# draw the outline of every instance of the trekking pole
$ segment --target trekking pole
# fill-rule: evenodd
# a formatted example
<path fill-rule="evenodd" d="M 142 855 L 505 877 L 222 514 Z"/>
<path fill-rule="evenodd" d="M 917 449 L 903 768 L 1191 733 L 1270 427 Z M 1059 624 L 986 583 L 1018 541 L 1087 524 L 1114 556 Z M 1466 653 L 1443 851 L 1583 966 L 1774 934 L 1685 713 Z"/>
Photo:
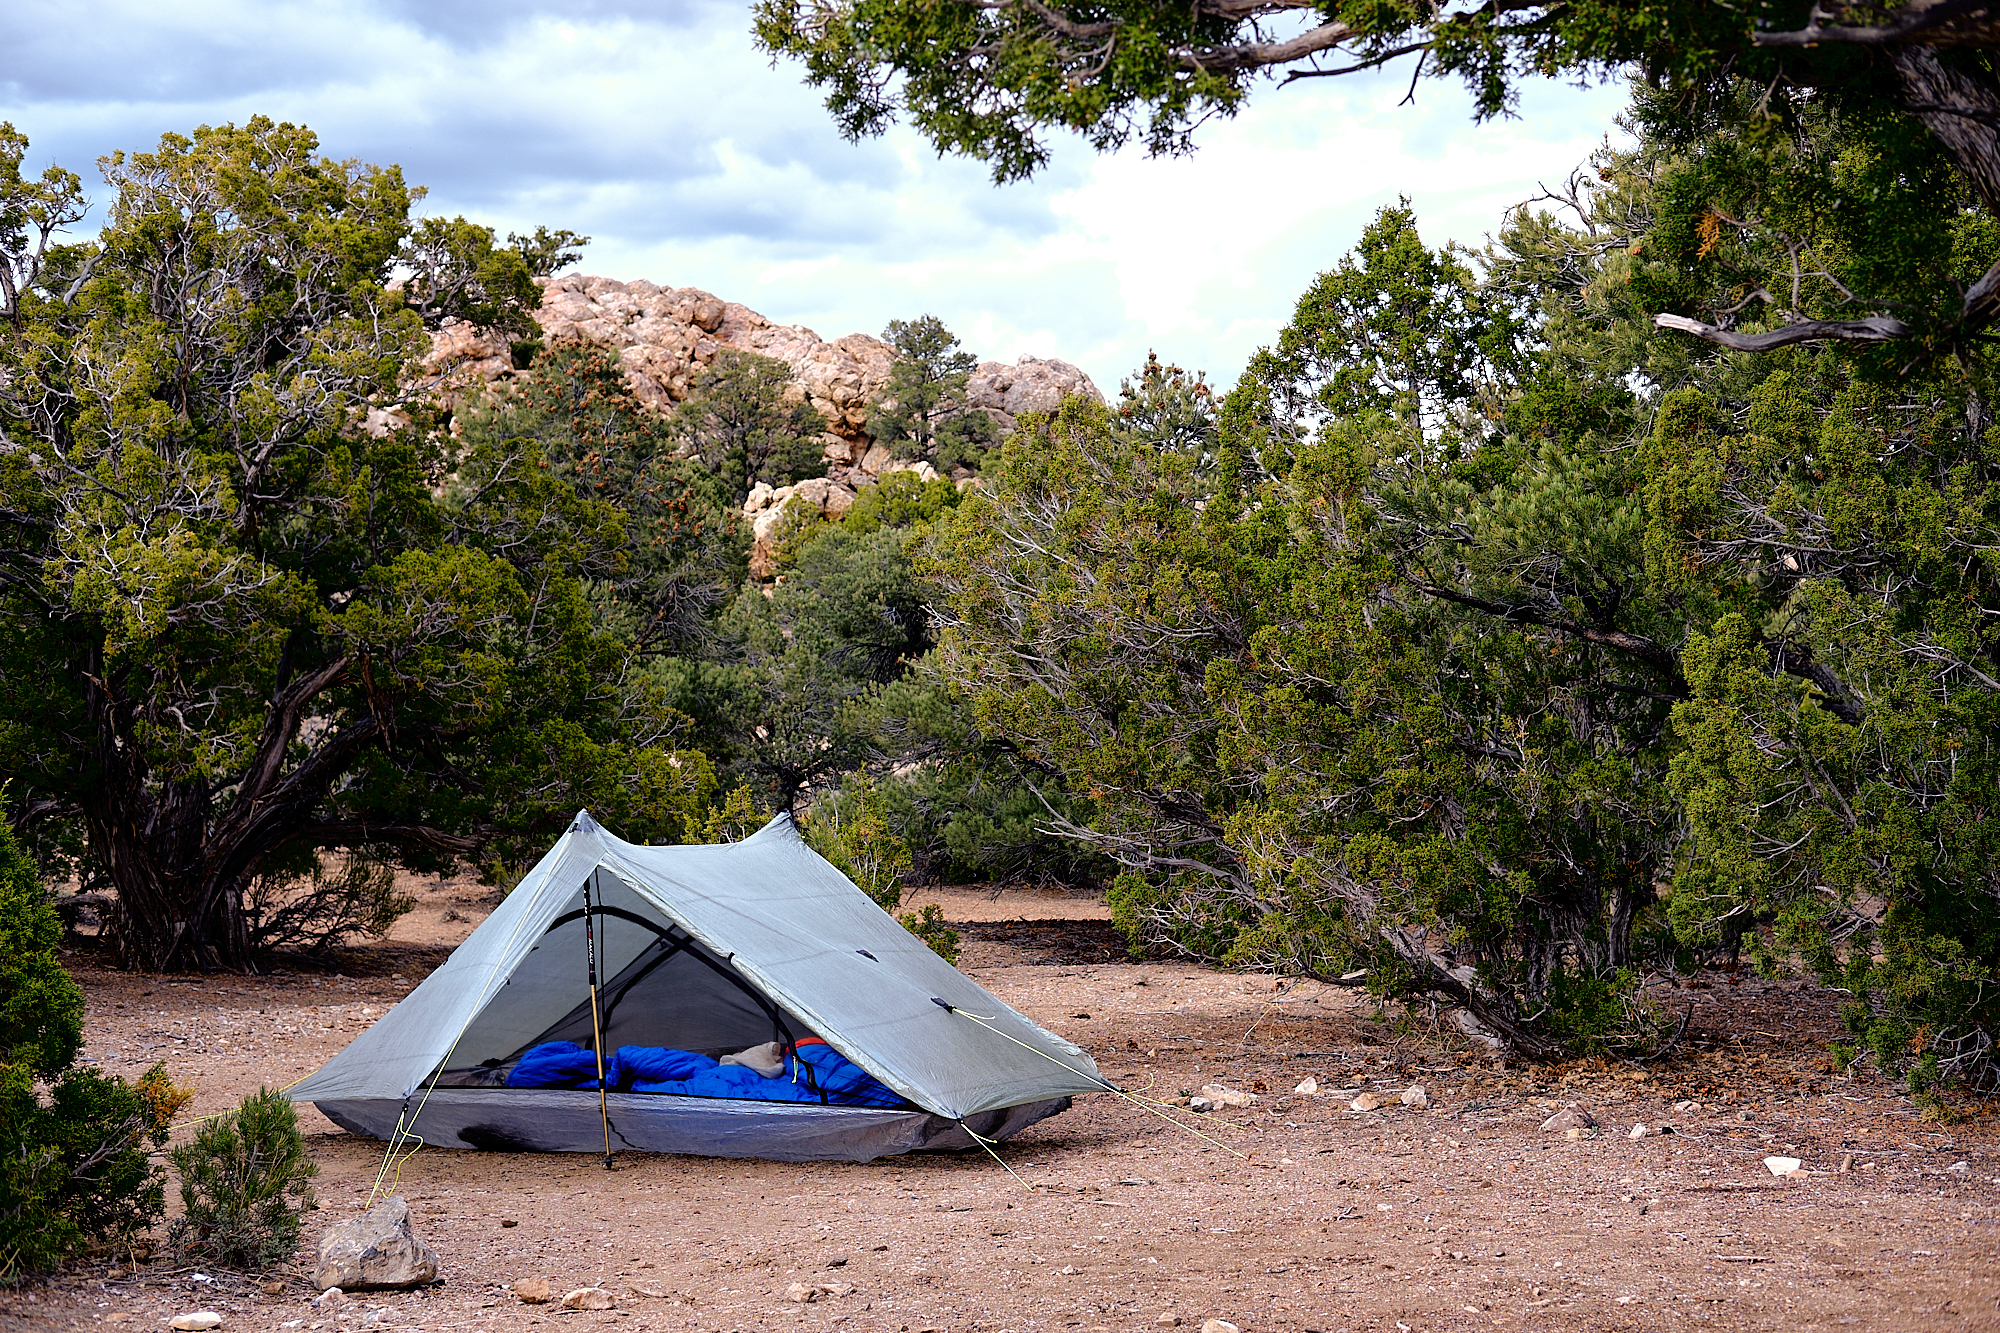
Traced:
<path fill-rule="evenodd" d="M 595 876 L 595 871 L 584 885 L 586 940 L 588 979 L 600 1100 L 600 1112 L 604 1130 L 604 1160 L 607 1172 L 613 1169 L 605 1080 L 606 1072 L 603 1051 L 603 1038 L 599 1006 L 597 968 L 592 917 L 591 884 Z"/>

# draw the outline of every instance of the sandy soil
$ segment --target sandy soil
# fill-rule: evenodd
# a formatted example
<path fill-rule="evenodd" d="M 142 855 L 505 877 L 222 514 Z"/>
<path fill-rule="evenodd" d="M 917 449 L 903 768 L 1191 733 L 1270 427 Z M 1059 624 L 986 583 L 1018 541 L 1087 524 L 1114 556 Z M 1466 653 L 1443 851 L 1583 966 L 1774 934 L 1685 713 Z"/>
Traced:
<path fill-rule="evenodd" d="M 539 1325 L 963 1333 L 1105 1333 L 1228 1318 L 1247 1333 L 1478 1329 L 1969 1329 L 2000 1328 L 2000 1117 L 1976 1116 L 1949 1127 L 1926 1123 L 1891 1084 L 1829 1075 L 1822 1055 L 1837 1008 L 1801 986 L 1714 975 L 1662 998 L 1693 1013 L 1685 1054 L 1661 1067 L 1506 1068 L 1442 1042 L 1400 1038 L 1353 992 L 1168 963 L 1127 961 L 1100 904 L 1058 895 L 949 891 L 931 895 L 966 935 L 961 967 L 1019 1010 L 1090 1049 L 1113 1079 L 1167 1098 L 1212 1082 L 1260 1093 L 1255 1104 L 1173 1124 L 1113 1096 L 1087 1098 L 1001 1149 L 1016 1178 L 984 1154 L 805 1165 L 622 1154 L 611 1174 L 593 1157 L 423 1151 L 390 1172 L 444 1263 L 443 1283 L 422 1293 L 361 1295 L 337 1312 L 314 1309 L 306 1278 L 319 1231 L 364 1205 L 383 1163 L 382 1144 L 348 1136 L 304 1108 L 320 1198 L 298 1266 L 262 1280 L 97 1260 L 43 1286 L 0 1294 L 0 1329 L 156 1328 L 194 1308 L 221 1311 L 225 1330 L 528 1329 Z M 68 958 L 89 994 L 88 1057 L 128 1075 L 158 1060 L 200 1089 L 190 1116 L 229 1108 L 246 1090 L 298 1080 L 399 1000 L 491 907 L 478 885 L 429 883 L 390 940 L 345 953 L 326 971 L 295 969 L 265 978 L 152 978 L 108 970 L 83 946 Z M 557 1290 L 603 1283 L 617 1308 L 588 1314 L 520 1303 L 509 1288 L 520 1277 L 549 1277 Z M 1421 1082 L 1431 1105 L 1354 1113 L 1347 1095 L 1291 1093 L 1309 1075 L 1328 1089 L 1397 1091 Z M 1539 1124 L 1573 1102 L 1596 1113 L 1603 1130 L 1574 1141 Z M 792 1282 L 853 1284 L 852 1294 L 787 1301 Z M 1775 1153 L 1804 1159 L 1801 1174 L 1777 1180 L 1762 1163 Z M 1676 1131 L 1630 1139 L 1634 1123 Z"/>

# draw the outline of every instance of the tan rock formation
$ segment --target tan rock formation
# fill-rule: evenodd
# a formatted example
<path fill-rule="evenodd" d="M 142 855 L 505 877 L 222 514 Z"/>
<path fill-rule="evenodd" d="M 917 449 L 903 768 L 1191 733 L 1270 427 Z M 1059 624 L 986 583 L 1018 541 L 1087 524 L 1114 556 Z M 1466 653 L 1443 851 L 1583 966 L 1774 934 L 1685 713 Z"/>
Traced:
<path fill-rule="evenodd" d="M 631 283 L 584 275 L 564 275 L 548 282 L 535 318 L 549 342 L 571 340 L 617 349 L 637 397 L 657 410 L 669 410 L 688 395 L 697 374 L 727 348 L 754 353 L 785 362 L 801 395 L 825 416 L 838 439 L 862 435 L 869 403 L 886 382 L 895 354 L 886 342 L 857 333 L 827 343 L 808 327 L 775 325 L 757 312 L 698 289 L 663 287 L 642 279 Z M 427 374 L 446 391 L 509 378 L 515 372 L 505 338 L 453 323 L 437 332 L 424 364 Z"/>
<path fill-rule="evenodd" d="M 550 279 L 535 317 L 548 341 L 574 340 L 617 349 L 638 398 L 664 412 L 689 395 L 695 377 L 726 348 L 750 352 L 785 362 L 798 392 L 827 418 L 831 428 L 824 454 L 835 469 L 856 469 L 872 479 L 890 465 L 890 453 L 868 439 L 865 426 L 870 403 L 886 384 L 895 354 L 889 343 L 861 333 L 826 341 L 804 326 L 777 325 L 754 311 L 701 290 L 572 274 Z M 1081 369 L 1059 360 L 1023 356 L 1014 364 L 980 363 L 968 386 L 970 401 L 1008 432 L 1022 412 L 1054 410 L 1065 394 L 1077 393 L 1102 401 L 1101 394 Z M 516 374 L 507 339 L 454 321 L 435 333 L 424 363 L 427 385 L 447 393 L 504 380 Z"/>

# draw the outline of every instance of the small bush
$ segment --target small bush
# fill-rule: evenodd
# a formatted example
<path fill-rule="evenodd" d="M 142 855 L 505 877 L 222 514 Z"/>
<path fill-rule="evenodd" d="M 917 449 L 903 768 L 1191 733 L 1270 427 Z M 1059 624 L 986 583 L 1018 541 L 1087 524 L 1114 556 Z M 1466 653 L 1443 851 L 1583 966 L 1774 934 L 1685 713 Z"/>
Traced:
<path fill-rule="evenodd" d="M 416 904 L 413 897 L 395 892 L 395 865 L 379 854 L 351 853 L 335 867 L 324 863 L 315 850 L 297 862 L 259 874 L 244 897 L 252 947 L 259 951 L 290 947 L 312 953 L 340 947 L 356 934 L 379 938 Z"/>
<path fill-rule="evenodd" d="M 83 995 L 54 957 L 62 929 L 26 856 L 20 851 L 5 820 L 0 818 L 0 1286 L 48 1271 L 94 1244 L 116 1241 L 153 1224 L 163 1210 L 163 1187 L 147 1150 L 164 1144 L 169 1122 L 191 1094 L 174 1086 L 157 1065 L 136 1083 L 72 1067 L 81 1038 Z"/>
<path fill-rule="evenodd" d="M 937 904 L 928 904 L 918 912 L 901 914 L 898 918 L 900 924 L 948 962 L 955 965 L 960 951 L 960 935 L 948 927 Z"/>
<path fill-rule="evenodd" d="M 818 803 L 800 821 L 800 830 L 807 843 L 887 911 L 893 912 L 901 905 L 904 874 L 911 864 L 908 848 L 888 824 L 882 797 L 872 783 L 857 779 Z"/>
<path fill-rule="evenodd" d="M 278 1092 L 262 1089 L 244 1099 L 237 1110 L 203 1124 L 193 1141 L 175 1148 L 169 1156 L 181 1179 L 180 1191 L 185 1213 L 169 1227 L 169 1245 L 184 1259 L 255 1272 L 291 1258 L 298 1245 L 301 1214 L 317 1206 L 309 1183 L 319 1170 L 307 1158 L 293 1107 Z"/>
<path fill-rule="evenodd" d="M 697 841 L 705 844 L 719 844 L 739 842 L 753 835 L 770 822 L 771 816 L 768 812 L 758 809 L 748 784 L 739 784 L 722 803 L 711 807 Z"/>

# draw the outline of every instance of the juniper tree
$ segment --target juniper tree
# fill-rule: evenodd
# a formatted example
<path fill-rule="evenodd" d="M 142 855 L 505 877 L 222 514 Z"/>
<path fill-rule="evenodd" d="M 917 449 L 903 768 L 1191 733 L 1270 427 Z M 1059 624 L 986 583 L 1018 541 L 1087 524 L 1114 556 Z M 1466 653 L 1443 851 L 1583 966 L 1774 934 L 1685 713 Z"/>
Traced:
<path fill-rule="evenodd" d="M 396 394 L 426 342 L 420 319 L 388 285 L 410 227 L 410 192 L 398 170 L 323 157 L 310 130 L 262 119 L 164 137 L 156 150 L 105 159 L 112 199 L 95 242 L 37 250 L 35 204 L 4 207 L 6 255 L 38 254 L 31 287 L 20 290 L 20 330 L 0 337 L 0 766 L 14 775 L 11 815 L 31 831 L 51 825 L 80 834 L 85 875 L 117 893 L 111 934 L 130 961 L 150 967 L 249 967 L 260 934 L 244 895 L 257 876 L 331 849 L 432 869 L 540 834 L 588 803 L 638 836 L 673 836 L 712 780 L 702 757 L 669 758 L 674 718 L 628 688 L 627 645 L 595 625 L 585 584 L 622 568 L 623 517 L 553 474 L 532 440 L 456 441 L 433 420 L 380 437 L 358 428 L 369 402 Z"/>

